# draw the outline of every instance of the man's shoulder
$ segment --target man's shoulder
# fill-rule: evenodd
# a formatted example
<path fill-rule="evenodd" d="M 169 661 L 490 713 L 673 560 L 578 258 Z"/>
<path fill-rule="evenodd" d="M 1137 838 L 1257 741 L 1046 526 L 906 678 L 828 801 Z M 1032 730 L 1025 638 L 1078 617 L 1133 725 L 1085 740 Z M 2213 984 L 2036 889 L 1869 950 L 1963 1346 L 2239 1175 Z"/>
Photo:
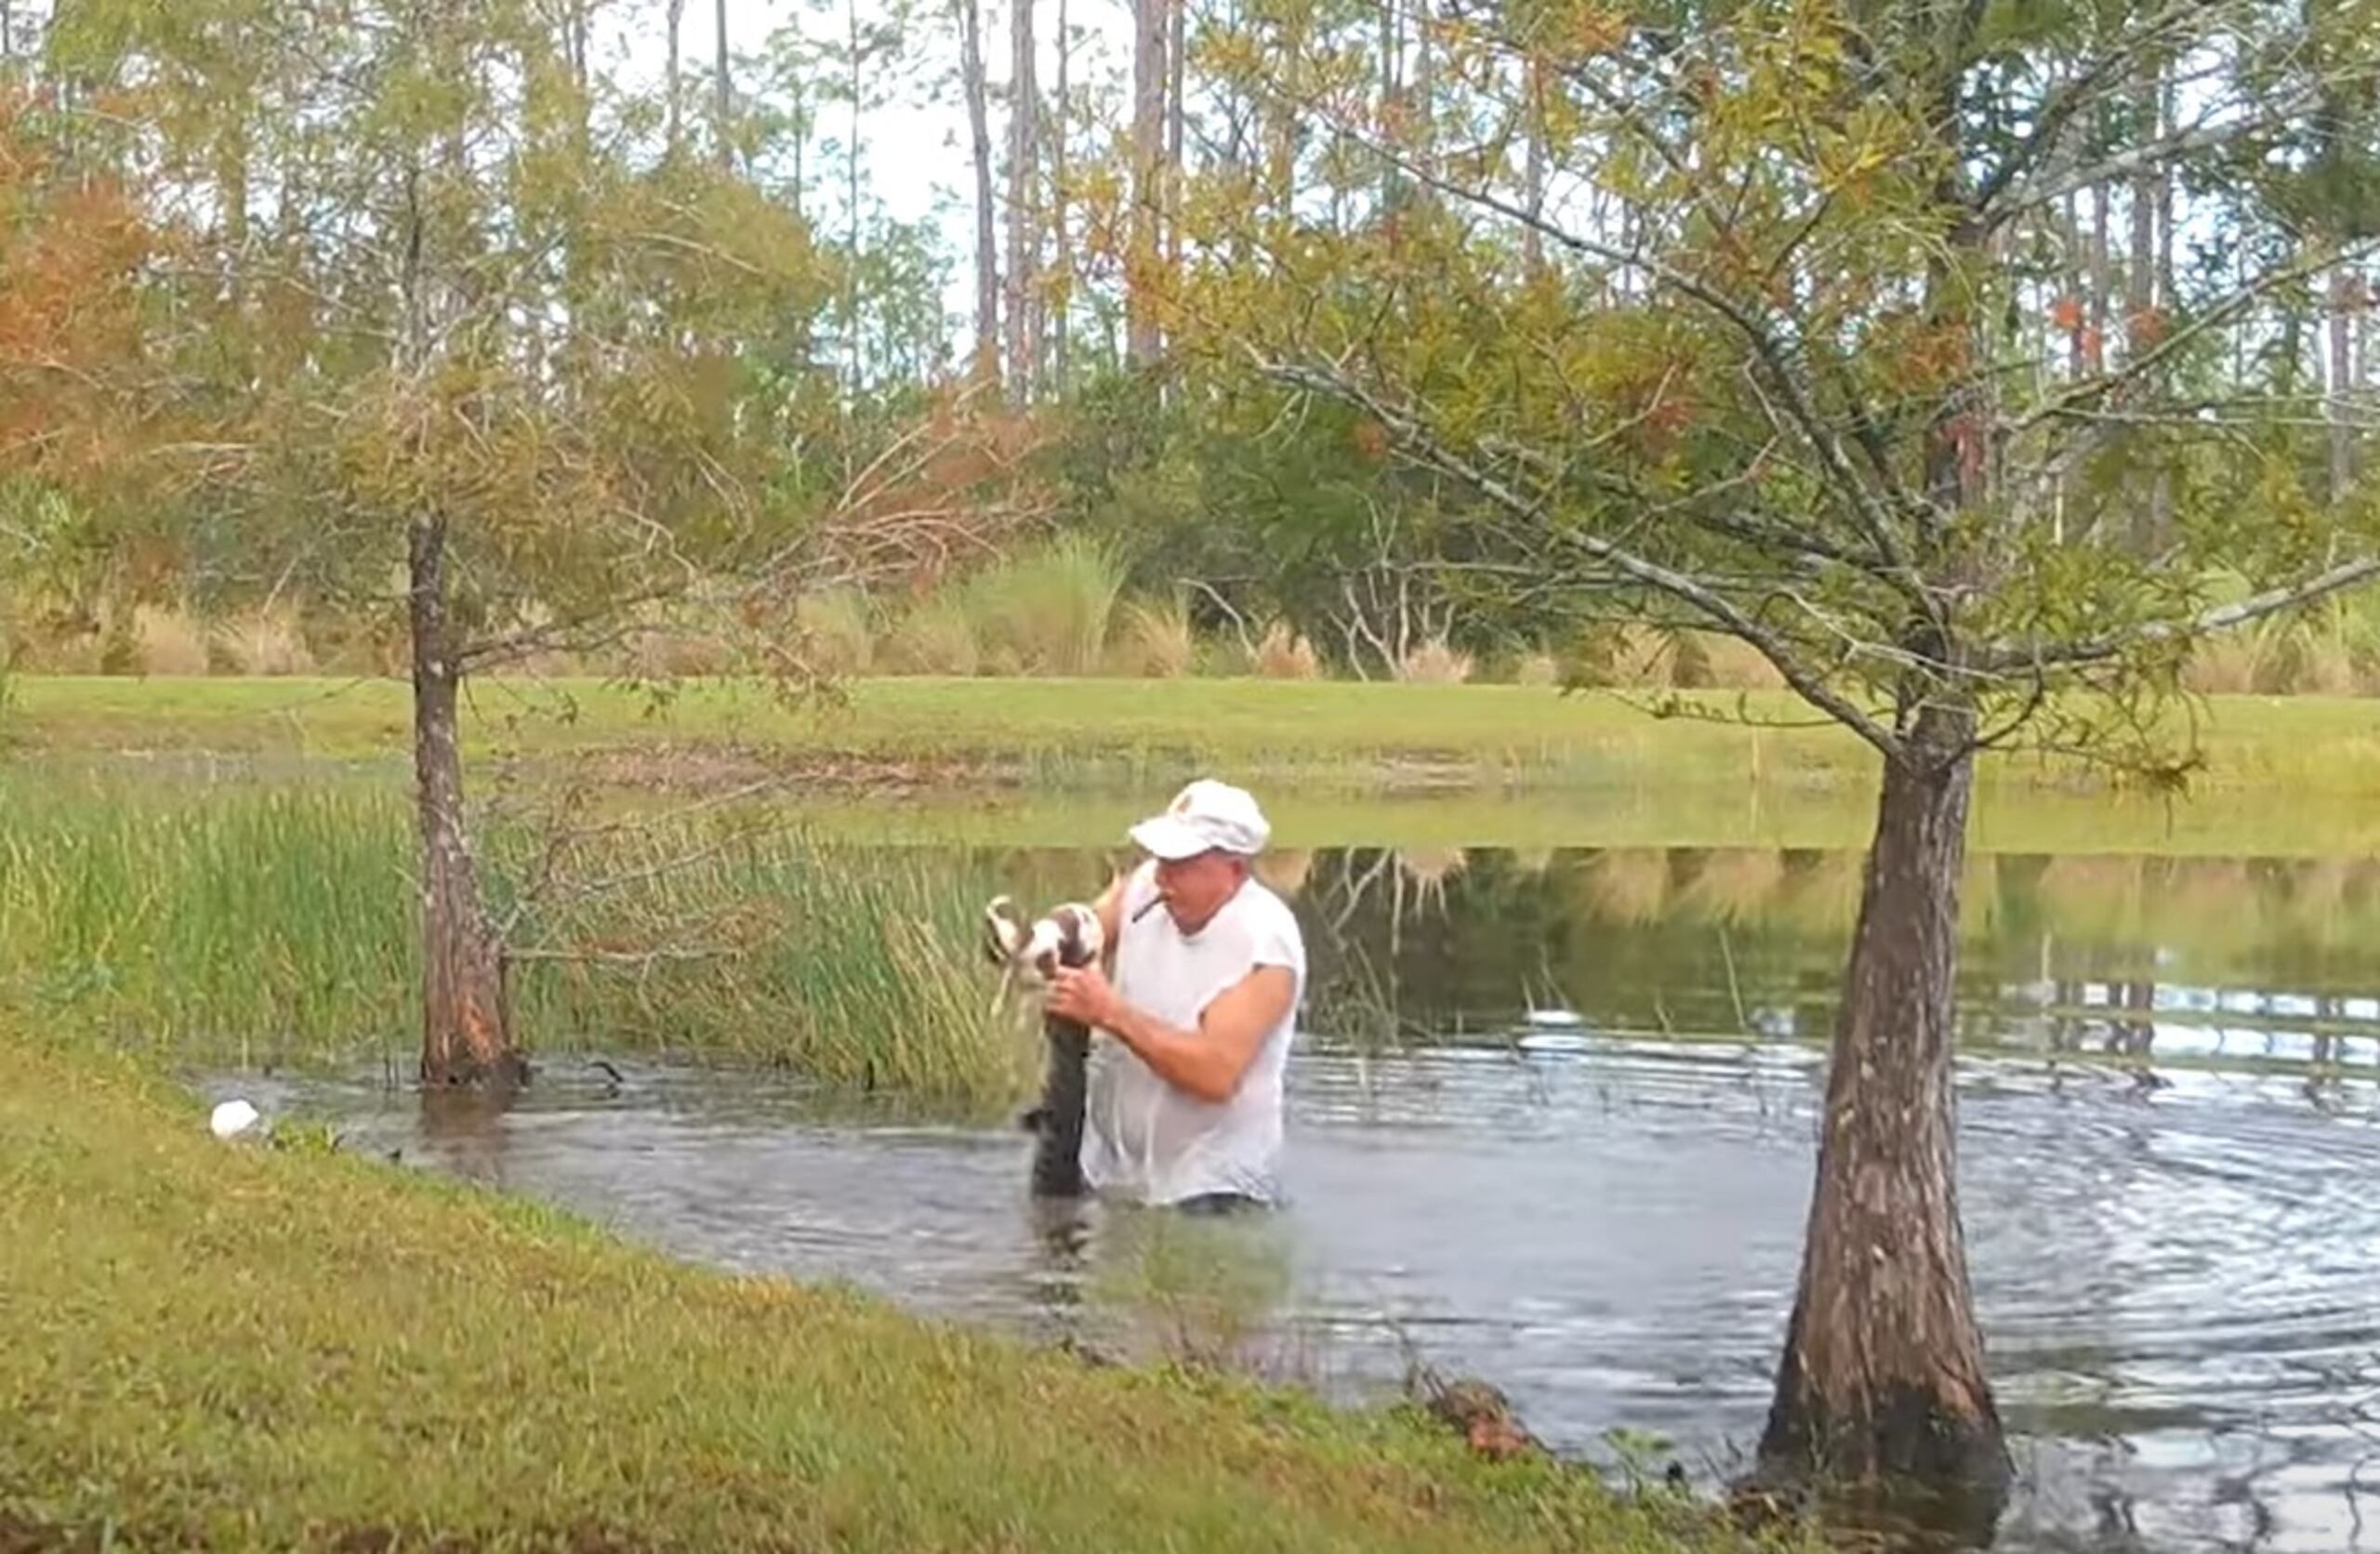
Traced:
<path fill-rule="evenodd" d="M 1251 876 L 1248 883 L 1260 909 L 1278 919 L 1293 931 L 1297 928 L 1297 921 L 1294 909 L 1284 897 L 1261 879 Z"/>
<path fill-rule="evenodd" d="M 1242 908 L 1250 924 L 1265 934 L 1286 942 L 1302 954 L 1302 930 L 1294 910 L 1284 898 L 1252 875 L 1245 883 L 1242 893 Z"/>

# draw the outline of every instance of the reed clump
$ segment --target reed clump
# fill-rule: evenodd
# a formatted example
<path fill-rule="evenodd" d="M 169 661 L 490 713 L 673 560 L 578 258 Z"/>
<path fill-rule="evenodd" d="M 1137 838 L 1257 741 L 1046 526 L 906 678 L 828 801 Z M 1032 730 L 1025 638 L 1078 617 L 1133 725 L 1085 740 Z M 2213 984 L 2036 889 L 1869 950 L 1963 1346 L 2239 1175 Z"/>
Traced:
<path fill-rule="evenodd" d="M 480 839 L 490 915 L 509 925 L 515 1031 L 531 1050 L 634 1049 L 787 1066 L 828 1084 L 890 1091 L 967 1106 L 1003 1104 L 1031 1083 L 1035 1047 L 1012 1017 L 996 1011 L 974 931 L 992 876 L 962 858 L 836 844 L 748 818 L 660 815 L 592 828 L 558 845 L 552 830 L 518 822 L 491 823 Z M 0 1000 L 176 1064 L 281 1063 L 332 1065 L 408 1051 L 416 1030 L 417 941 L 411 810 L 403 794 L 372 786 L 208 784 L 159 797 L 115 784 L 62 792 L 21 779 L 0 783 Z"/>

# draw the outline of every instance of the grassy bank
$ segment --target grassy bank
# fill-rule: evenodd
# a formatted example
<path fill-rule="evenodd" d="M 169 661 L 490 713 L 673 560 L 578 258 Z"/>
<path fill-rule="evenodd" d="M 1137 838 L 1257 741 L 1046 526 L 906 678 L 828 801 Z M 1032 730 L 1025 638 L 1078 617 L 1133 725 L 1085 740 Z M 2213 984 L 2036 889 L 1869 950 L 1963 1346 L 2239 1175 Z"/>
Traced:
<path fill-rule="evenodd" d="M 1334 847 L 1392 847 L 1408 849 L 1695 849 L 1864 851 L 1876 821 L 1871 795 L 1844 787 L 1764 787 L 1644 782 L 1612 788 L 1490 787 L 1421 793 L 1329 791 L 1283 784 L 1262 791 L 1279 848 L 1292 853 Z M 2277 804 L 2268 789 L 2214 790 L 2177 800 L 2052 789 L 1989 794 L 1973 816 L 1969 845 L 1976 853 L 2241 858 L 2358 858 L 2380 856 L 2380 806 L 2349 797 L 2298 793 Z M 909 794 L 897 804 L 858 794 L 788 794 L 779 802 L 820 833 L 849 842 L 999 848 L 1111 847 L 1170 790 L 1148 783 L 1112 790 L 1011 791 L 989 797 L 931 790 Z"/>
<path fill-rule="evenodd" d="M 599 681 L 481 681 L 468 708 L 465 735 L 473 752 L 593 757 L 583 769 L 624 782 L 706 782 L 768 770 L 794 770 L 818 783 L 926 786 L 1025 778 L 1076 784 L 1110 779 L 1169 780 L 1190 767 L 1225 768 L 1248 779 L 1356 788 L 1525 784 L 1539 790 L 1653 782 L 1667 786 L 1866 787 L 1875 774 L 1873 754 L 1847 732 L 1830 727 L 1759 728 L 1686 718 L 1657 719 L 1625 700 L 1535 687 L 1189 679 L 1155 684 L 1114 679 L 911 679 L 853 681 L 846 704 L 787 709 L 748 683 L 693 681 L 666 705 Z M 19 678 L 12 727 L 21 747 L 36 753 L 207 752 L 346 758 L 400 757 L 407 747 L 408 691 L 394 680 Z M 2197 717 L 2208 792 L 2287 784 L 2294 792 L 2347 797 L 2380 794 L 2380 705 L 2354 698 L 2223 696 L 2174 718 Z M 1981 785 L 2030 793 L 2072 786 L 2088 776 L 2069 764 L 2000 756 L 1986 760 Z M 1807 721 L 1809 711 L 1785 692 L 1701 693 L 1698 705 L 1774 721 Z"/>
<path fill-rule="evenodd" d="M 743 1062 L 788 1064 L 822 1081 L 983 1108 L 1004 1104 L 1030 1084 L 1038 1054 L 1028 1034 L 990 1013 L 991 973 L 972 955 L 988 883 L 959 860 L 831 846 L 791 832 L 682 814 L 658 821 L 593 823 L 557 844 L 543 827 L 499 823 L 482 838 L 492 914 L 517 917 L 512 990 L 519 1031 L 535 1050 L 572 1047 L 594 1032 L 603 1048 L 691 1051 Z M 343 1061 L 380 1049 L 401 1066 L 412 1059 L 418 970 L 410 809 L 391 786 L 203 784 L 162 794 L 114 784 L 72 789 L 21 775 L 0 779 L 0 998 L 73 1029 L 103 1032 L 112 1046 L 188 1062 Z"/>
<path fill-rule="evenodd" d="M 61 1057 L 0 1034 L 13 1080 L 0 1099 L 0 1307 L 12 1312 L 12 1342 L 0 1347 L 0 1543 L 11 1547 L 961 1548 L 1483 1549 L 1674 1550 L 1717 1546 L 1681 1511 L 1626 1508 L 1574 1473 L 1470 1461 L 1454 1441 L 1393 1416 L 1335 1415 L 1305 1400 L 1234 1382 L 1105 1371 L 911 1319 L 857 1297 L 687 1270 L 611 1242 L 566 1218 L 346 1157 L 218 1145 L 191 1100 L 120 1065 Z"/>

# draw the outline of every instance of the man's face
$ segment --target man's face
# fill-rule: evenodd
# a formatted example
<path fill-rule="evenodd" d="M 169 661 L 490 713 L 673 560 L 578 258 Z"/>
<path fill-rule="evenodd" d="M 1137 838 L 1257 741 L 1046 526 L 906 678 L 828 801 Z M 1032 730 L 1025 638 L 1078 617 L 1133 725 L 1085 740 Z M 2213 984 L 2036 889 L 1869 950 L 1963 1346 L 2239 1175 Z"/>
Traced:
<path fill-rule="evenodd" d="M 1157 862 L 1154 881 L 1169 914 L 1183 933 L 1197 932 L 1232 898 L 1246 876 L 1250 865 L 1245 858 L 1212 849 L 1186 859 Z"/>

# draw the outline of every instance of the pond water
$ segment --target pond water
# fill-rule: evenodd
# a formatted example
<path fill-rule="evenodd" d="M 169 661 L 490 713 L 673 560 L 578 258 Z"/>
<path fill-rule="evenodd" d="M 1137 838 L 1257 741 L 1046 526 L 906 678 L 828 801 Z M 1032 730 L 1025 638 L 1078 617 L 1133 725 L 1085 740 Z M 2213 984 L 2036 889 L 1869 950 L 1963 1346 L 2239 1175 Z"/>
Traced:
<path fill-rule="evenodd" d="M 508 1112 L 434 1111 L 369 1082 L 283 1086 L 268 1100 L 340 1114 L 353 1141 L 573 1205 L 662 1247 L 734 1268 L 849 1280 L 929 1312 L 980 1321 L 1035 1338 L 1225 1354 L 1358 1401 L 1392 1391 L 1411 1358 L 1497 1381 L 1549 1442 L 1612 1464 L 1645 1436 L 1655 1472 L 1673 1455 L 1707 1485 L 1740 1468 L 1759 1430 L 1796 1271 L 1836 980 L 1858 896 L 1856 855 L 1740 850 L 1349 851 L 1283 855 L 1267 866 L 1305 922 L 1316 969 L 1305 1039 L 1290 1068 L 1289 1209 L 1263 1224 L 1192 1228 L 1130 1212 L 1051 1217 L 1026 1204 L 1022 1136 L 855 1112 L 787 1082 L 620 1061 L 620 1084 L 567 1057 Z M 2365 1464 L 2380 1459 L 2380 862 L 1993 856 L 1970 868 L 1960 1007 L 1961 1188 L 1977 1298 L 2022 1480 L 1995 1541 L 2002 1550 L 2343 1549 L 2380 1545 Z M 1054 850 L 1003 860 L 1028 900 L 1083 892 L 1100 877 L 1094 855 Z"/>

